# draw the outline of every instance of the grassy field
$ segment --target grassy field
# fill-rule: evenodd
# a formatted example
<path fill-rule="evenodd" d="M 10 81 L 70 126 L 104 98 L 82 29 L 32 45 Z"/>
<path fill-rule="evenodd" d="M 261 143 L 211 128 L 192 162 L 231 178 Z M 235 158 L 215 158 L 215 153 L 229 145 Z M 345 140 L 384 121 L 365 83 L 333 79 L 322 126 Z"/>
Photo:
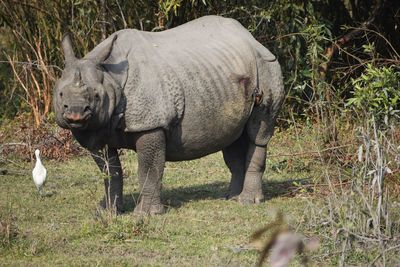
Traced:
<path fill-rule="evenodd" d="M 198 160 L 178 163 L 167 163 L 163 184 L 163 199 L 168 209 L 166 214 L 152 217 L 137 217 L 132 213 L 138 194 L 138 182 L 136 176 L 136 155 L 125 150 L 122 157 L 125 181 L 124 196 L 125 213 L 115 218 L 97 207 L 103 195 L 103 184 L 96 166 L 87 155 L 64 162 L 43 160 L 48 170 L 48 181 L 45 188 L 47 196 L 39 198 L 31 177 L 33 163 L 10 160 L 3 168 L 8 169 L 8 174 L 0 176 L 0 220 L 11 226 L 10 235 L 0 243 L 0 266 L 17 265 L 41 266 L 52 265 L 69 265 L 165 266 L 254 266 L 257 262 L 259 253 L 248 241 L 254 231 L 272 221 L 280 210 L 284 214 L 287 224 L 308 238 L 317 236 L 321 241 L 321 247 L 311 254 L 311 260 L 323 266 L 337 264 L 341 248 L 336 246 L 333 238 L 317 227 L 313 229 L 308 222 L 315 222 L 308 217 L 323 209 L 323 195 L 310 192 L 311 185 L 327 169 L 311 158 L 283 156 L 287 154 L 308 151 L 316 151 L 319 142 L 310 135 L 299 135 L 294 131 L 277 133 L 271 143 L 269 153 L 273 155 L 268 161 L 268 168 L 264 176 L 264 190 L 267 200 L 260 205 L 246 206 L 224 199 L 229 180 L 229 173 L 223 162 L 221 152 Z M 358 263 L 369 261 L 375 254 L 368 256 L 368 251 L 354 251 L 349 262 Z M 391 262 L 400 263 L 400 258 L 392 258 Z M 300 265 L 299 261 L 294 261 L 293 266 Z"/>

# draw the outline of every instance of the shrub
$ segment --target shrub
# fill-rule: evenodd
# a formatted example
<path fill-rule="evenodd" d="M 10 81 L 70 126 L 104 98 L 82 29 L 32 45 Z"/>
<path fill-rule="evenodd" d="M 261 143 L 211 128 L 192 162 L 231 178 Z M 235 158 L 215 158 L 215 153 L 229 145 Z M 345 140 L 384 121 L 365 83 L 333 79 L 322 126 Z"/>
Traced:
<path fill-rule="evenodd" d="M 346 105 L 351 108 L 357 113 L 363 116 L 374 117 L 375 121 L 379 123 L 383 121 L 387 124 L 394 119 L 399 119 L 400 103 L 399 99 L 400 97 L 400 71 L 394 66 L 385 67 L 387 66 L 377 67 L 371 64 L 367 64 L 366 68 L 363 74 L 357 78 L 350 81 L 353 87 L 353 97 L 349 98 Z"/>

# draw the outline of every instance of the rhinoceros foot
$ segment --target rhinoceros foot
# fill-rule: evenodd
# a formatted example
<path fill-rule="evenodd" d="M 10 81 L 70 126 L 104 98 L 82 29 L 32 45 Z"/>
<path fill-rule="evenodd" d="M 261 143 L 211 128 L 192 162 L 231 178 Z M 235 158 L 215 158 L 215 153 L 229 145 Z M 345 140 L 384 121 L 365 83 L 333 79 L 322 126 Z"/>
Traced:
<path fill-rule="evenodd" d="M 161 214 L 165 213 L 165 209 L 163 205 L 161 204 L 151 204 L 145 205 L 142 201 L 135 207 L 134 212 L 134 214 L 139 215 L 154 215 Z"/>
<path fill-rule="evenodd" d="M 249 193 L 243 192 L 236 198 L 239 203 L 244 204 L 260 204 L 264 199 L 264 197 L 262 193 L 261 194 L 257 193 Z"/>

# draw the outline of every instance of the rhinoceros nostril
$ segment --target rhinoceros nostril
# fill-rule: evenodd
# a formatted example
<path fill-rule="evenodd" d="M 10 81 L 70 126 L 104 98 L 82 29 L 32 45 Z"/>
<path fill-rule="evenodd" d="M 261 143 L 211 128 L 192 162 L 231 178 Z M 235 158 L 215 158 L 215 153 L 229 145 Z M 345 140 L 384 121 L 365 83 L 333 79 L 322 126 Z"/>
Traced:
<path fill-rule="evenodd" d="M 64 109 L 68 109 L 68 105 L 65 104 L 64 107 Z"/>
<path fill-rule="evenodd" d="M 90 111 L 90 106 L 86 106 L 84 109 L 84 113 L 90 112 L 91 110 Z"/>

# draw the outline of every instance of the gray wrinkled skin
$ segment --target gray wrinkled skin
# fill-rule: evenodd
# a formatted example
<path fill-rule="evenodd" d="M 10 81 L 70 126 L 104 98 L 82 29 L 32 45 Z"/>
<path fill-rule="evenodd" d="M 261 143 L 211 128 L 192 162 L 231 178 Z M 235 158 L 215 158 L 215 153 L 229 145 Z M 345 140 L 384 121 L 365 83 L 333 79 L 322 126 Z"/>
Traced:
<path fill-rule="evenodd" d="M 69 36 L 65 36 L 62 43 L 65 59 L 65 68 L 54 90 L 54 108 L 58 125 L 71 131 L 80 144 L 92 152 L 94 160 L 103 171 L 107 171 L 112 178 L 105 181 L 106 203 L 122 211 L 122 172 L 117 149 L 122 148 L 134 149 L 138 155 L 138 173 L 140 185 L 140 200 L 135 209 L 135 213 L 157 214 L 165 211 L 161 201 L 161 182 L 165 161 L 177 161 L 194 159 L 222 150 L 225 161 L 232 174 L 227 197 L 237 199 L 242 203 L 258 203 L 263 199 L 262 184 L 262 175 L 265 169 L 266 147 L 273 132 L 275 121 L 284 97 L 284 91 L 279 63 L 271 53 L 254 39 L 250 33 L 235 20 L 214 16 L 206 16 L 170 30 L 154 33 L 129 29 L 116 32 L 97 46 L 82 59 L 75 58 Z M 261 102 L 255 105 L 256 93 L 262 94 Z"/>

